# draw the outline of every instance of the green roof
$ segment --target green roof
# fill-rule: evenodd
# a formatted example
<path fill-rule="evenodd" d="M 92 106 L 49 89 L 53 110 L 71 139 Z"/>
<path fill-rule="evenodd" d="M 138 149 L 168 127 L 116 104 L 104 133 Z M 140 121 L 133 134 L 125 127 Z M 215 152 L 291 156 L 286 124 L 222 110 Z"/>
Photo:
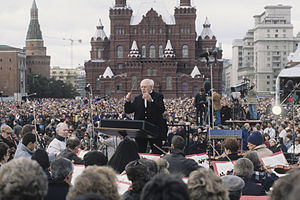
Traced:
<path fill-rule="evenodd" d="M 30 22 L 26 38 L 26 40 L 34 39 L 38 39 L 42 40 L 42 32 L 41 32 L 39 23 L 37 19 L 32 19 Z"/>
<path fill-rule="evenodd" d="M 12 49 L 16 49 L 18 48 L 6 45 L 0 45 L 0 50 Z"/>

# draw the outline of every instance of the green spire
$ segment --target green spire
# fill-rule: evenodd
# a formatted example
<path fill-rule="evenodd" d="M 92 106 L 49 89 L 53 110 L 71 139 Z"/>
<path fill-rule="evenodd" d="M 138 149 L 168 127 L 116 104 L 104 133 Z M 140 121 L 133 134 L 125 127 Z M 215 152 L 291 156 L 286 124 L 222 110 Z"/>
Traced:
<path fill-rule="evenodd" d="M 35 0 L 33 0 L 31 11 L 31 18 L 27 33 L 26 40 L 42 40 L 42 32 L 41 32 L 39 23 L 38 18 L 38 11 Z"/>

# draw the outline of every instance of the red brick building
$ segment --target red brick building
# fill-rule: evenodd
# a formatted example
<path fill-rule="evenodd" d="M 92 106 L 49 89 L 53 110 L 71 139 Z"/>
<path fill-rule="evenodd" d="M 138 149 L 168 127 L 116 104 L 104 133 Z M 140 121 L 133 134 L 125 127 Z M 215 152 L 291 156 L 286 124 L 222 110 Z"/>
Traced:
<path fill-rule="evenodd" d="M 217 91 L 221 91 L 222 67 L 223 63 L 222 58 L 222 50 L 216 47 L 216 39 L 211 30 L 208 20 L 204 22 L 202 33 L 198 35 L 195 28 L 196 14 L 196 9 L 191 5 L 190 0 L 180 0 L 180 5 L 174 9 L 174 15 L 169 14 L 158 1 L 140 1 L 140 8 L 133 14 L 133 10 L 126 5 L 126 0 L 115 0 L 115 5 L 110 10 L 109 14 L 111 25 L 110 29 L 111 33 L 107 38 L 100 20 L 95 34 L 91 39 L 91 59 L 85 63 L 86 77 L 86 82 L 91 84 L 94 95 L 102 96 L 106 94 L 117 97 L 124 97 L 132 88 L 135 95 L 140 92 L 139 85 L 140 81 L 145 78 L 150 78 L 154 80 L 155 84 L 155 90 L 163 93 L 166 98 L 175 97 L 187 97 L 194 96 L 203 85 L 204 77 L 210 78 L 210 71 L 207 65 L 207 60 L 201 56 L 203 52 L 217 50 L 217 63 L 210 60 L 213 66 L 213 73 L 214 87 Z"/>

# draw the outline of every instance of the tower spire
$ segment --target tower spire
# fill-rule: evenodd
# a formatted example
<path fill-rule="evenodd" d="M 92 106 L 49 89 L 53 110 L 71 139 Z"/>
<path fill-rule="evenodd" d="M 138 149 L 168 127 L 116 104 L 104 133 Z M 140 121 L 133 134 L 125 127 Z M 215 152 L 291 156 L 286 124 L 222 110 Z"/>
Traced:
<path fill-rule="evenodd" d="M 126 7 L 126 0 L 115 0 L 115 7 Z"/>
<path fill-rule="evenodd" d="M 39 23 L 38 18 L 38 8 L 37 8 L 35 0 L 33 0 L 32 6 L 31 9 L 31 18 L 27 33 L 26 40 L 43 40 L 42 37 L 42 32 L 41 32 Z"/>

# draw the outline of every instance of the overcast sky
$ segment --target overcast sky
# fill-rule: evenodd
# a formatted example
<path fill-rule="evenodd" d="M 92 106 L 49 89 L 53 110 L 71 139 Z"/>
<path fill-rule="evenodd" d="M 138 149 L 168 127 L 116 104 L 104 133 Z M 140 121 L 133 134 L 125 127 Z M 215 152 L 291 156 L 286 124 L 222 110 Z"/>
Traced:
<path fill-rule="evenodd" d="M 71 52 L 70 41 L 62 39 L 64 38 L 77 40 L 81 39 L 83 43 L 74 42 L 73 51 L 74 57 L 73 66 L 83 65 L 85 60 L 90 59 L 90 38 L 94 35 L 99 18 L 101 18 L 106 34 L 110 35 L 109 7 L 113 6 L 115 0 L 35 0 L 39 11 L 39 20 L 45 44 L 47 48 L 47 54 L 51 56 L 51 66 L 71 67 Z M 234 39 L 240 39 L 244 37 L 247 30 L 254 27 L 254 23 L 253 16 L 262 13 L 265 5 L 275 5 L 280 4 L 292 6 L 292 23 L 294 26 L 294 37 L 300 30 L 300 0 L 215 0 L 211 1 L 205 0 L 192 0 L 192 5 L 196 7 L 197 11 L 197 31 L 199 35 L 202 30 L 202 26 L 207 16 L 211 24 L 211 28 L 218 41 L 222 43 L 224 58 L 231 58 L 231 44 Z M 0 9 L 0 44 L 23 48 L 25 44 L 25 40 L 30 19 L 30 9 L 32 4 L 32 0 L 1 0 Z M 156 1 L 165 6 L 171 15 L 174 13 L 174 7 L 178 5 L 179 0 L 126 0 L 133 10 L 133 15 L 138 6 L 138 2 L 143 1 Z"/>

